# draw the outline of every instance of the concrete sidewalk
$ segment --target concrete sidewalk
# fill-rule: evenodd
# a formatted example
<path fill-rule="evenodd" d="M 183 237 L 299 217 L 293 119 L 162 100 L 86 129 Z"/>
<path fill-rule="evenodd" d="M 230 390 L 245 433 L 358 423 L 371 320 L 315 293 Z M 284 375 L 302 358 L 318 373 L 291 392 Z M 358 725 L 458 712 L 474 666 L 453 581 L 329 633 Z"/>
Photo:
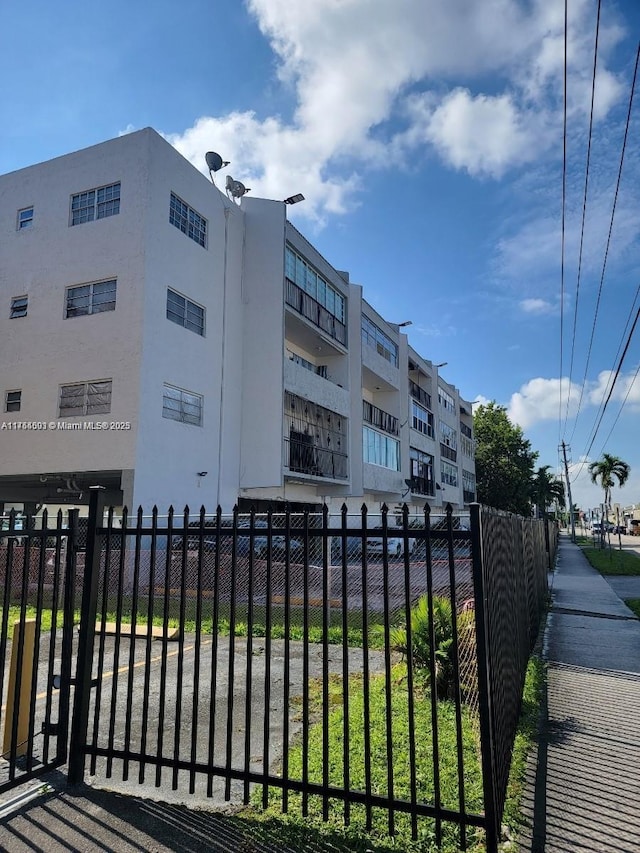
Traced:
<path fill-rule="evenodd" d="M 535 853 L 568 853 L 582 850 L 591 853 L 637 853 L 640 849 L 640 624 L 603 577 L 591 568 L 580 549 L 562 537 L 557 570 L 553 575 L 552 604 L 545 634 L 544 656 L 548 663 L 548 682 L 545 711 L 537 755 L 530 763 L 524 800 L 526 823 L 518 849 Z"/>

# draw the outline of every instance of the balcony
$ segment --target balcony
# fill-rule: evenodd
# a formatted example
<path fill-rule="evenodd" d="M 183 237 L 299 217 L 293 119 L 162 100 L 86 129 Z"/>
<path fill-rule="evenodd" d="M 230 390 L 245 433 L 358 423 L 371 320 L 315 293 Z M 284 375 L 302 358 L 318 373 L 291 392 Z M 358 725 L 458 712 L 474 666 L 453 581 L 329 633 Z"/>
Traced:
<path fill-rule="evenodd" d="M 398 419 L 368 402 L 363 400 L 363 421 L 385 432 L 395 436 L 399 435 Z"/>
<path fill-rule="evenodd" d="M 441 441 L 440 446 L 441 456 L 454 462 L 458 461 L 457 460 L 457 451 L 444 444 Z"/>
<path fill-rule="evenodd" d="M 348 457 L 346 453 L 317 447 L 310 443 L 310 436 L 302 436 L 298 439 L 290 438 L 284 438 L 285 457 L 284 464 L 289 471 L 316 477 L 322 477 L 332 479 L 344 480 L 348 479 Z"/>
<path fill-rule="evenodd" d="M 285 279 L 285 302 L 296 311 L 318 328 L 346 347 L 346 326 L 308 294 L 289 279 Z"/>
<path fill-rule="evenodd" d="M 434 496 L 435 491 L 433 479 L 429 479 L 422 477 L 413 476 L 411 483 L 411 493 L 426 496 Z"/>
<path fill-rule="evenodd" d="M 431 395 L 416 383 L 409 379 L 409 391 L 411 396 L 418 401 L 428 409 L 431 409 Z"/>

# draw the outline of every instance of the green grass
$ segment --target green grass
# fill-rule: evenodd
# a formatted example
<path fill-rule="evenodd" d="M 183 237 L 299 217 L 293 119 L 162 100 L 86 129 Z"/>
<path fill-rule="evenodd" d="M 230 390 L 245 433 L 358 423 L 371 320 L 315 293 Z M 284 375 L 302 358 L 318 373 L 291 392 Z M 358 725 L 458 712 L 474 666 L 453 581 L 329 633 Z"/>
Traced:
<path fill-rule="evenodd" d="M 588 547 L 582 547 L 583 552 L 592 566 L 603 575 L 632 576 L 640 576 L 640 556 L 633 552 L 623 551 L 612 548 L 601 549 L 587 546 Z"/>
<path fill-rule="evenodd" d="M 388 838 L 388 812 L 377 807 L 372 814 L 372 831 L 365 832 L 366 814 L 364 806 L 351 804 L 351 825 L 344 827 L 344 804 L 332 799 L 329 803 L 329 822 L 324 831 L 340 836 L 351 851 L 427 851 L 435 849 L 435 831 L 432 819 L 421 818 L 418 824 L 419 839 L 411 841 L 411 821 L 407 815 L 395 814 L 396 836 Z M 391 708 L 394 780 L 394 796 L 410 800 L 409 722 L 407 710 L 406 664 L 395 664 L 392 669 Z M 382 796 L 387 792 L 386 712 L 386 686 L 384 676 L 375 675 L 369 681 L 372 790 Z M 434 798 L 431 723 L 431 705 L 428 690 L 415 687 L 416 777 L 418 802 L 432 803 Z M 458 797 L 455 707 L 452 702 L 440 702 L 438 708 L 438 739 L 440 751 L 440 778 L 442 803 L 445 808 L 457 809 Z M 349 725 L 350 787 L 365 790 L 363 710 L 364 696 L 362 675 L 354 675 L 349 680 Z M 301 794 L 289 792 L 289 816 L 282 817 L 282 792 L 278 789 L 270 789 L 270 805 L 261 819 L 282 820 L 284 837 L 291 847 L 295 845 L 289 833 L 297 834 L 310 825 L 317 831 L 322 827 L 322 799 L 317 797 L 309 798 L 309 817 L 301 818 Z M 463 744 L 466 809 L 477 814 L 482 811 L 482 786 L 477 736 L 470 713 L 463 707 Z M 330 683 L 329 744 L 329 784 L 339 787 L 344 785 L 342 680 L 336 677 Z M 309 781 L 321 783 L 323 776 L 323 736 L 321 716 L 318 712 L 318 720 L 309 728 Z M 289 778 L 302 778 L 303 766 L 302 745 L 297 745 L 289 752 Z M 443 851 L 458 850 L 458 831 L 456 826 L 443 822 Z M 310 711 L 313 716 L 321 707 L 321 682 L 311 683 Z M 468 832 L 469 850 L 482 850 L 477 832 L 471 828 Z M 262 793 L 259 789 L 254 796 L 255 805 L 260 802 Z"/>
<path fill-rule="evenodd" d="M 14 628 L 14 624 L 20 620 L 21 616 L 21 605 L 11 605 L 8 610 L 7 627 L 7 635 L 9 639 L 13 639 Z M 41 612 L 40 627 L 41 631 L 49 631 L 52 626 L 52 610 L 44 608 Z M 28 620 L 37 618 L 37 609 L 33 606 L 27 605 L 25 611 L 25 618 Z M 63 623 L 62 615 L 59 611 L 57 618 L 57 626 L 61 627 Z M 0 607 L 0 625 L 3 617 L 3 609 Z"/>
<path fill-rule="evenodd" d="M 634 613 L 640 619 L 640 599 L 625 599 L 625 603 Z"/>
<path fill-rule="evenodd" d="M 523 694 L 522 707 L 514 747 L 503 820 L 515 836 L 520 825 L 520 811 L 528 756 L 537 737 L 542 702 L 546 677 L 545 665 L 541 658 L 535 655 L 530 658 L 527 670 Z"/>
<path fill-rule="evenodd" d="M 368 644 L 370 649 L 379 649 L 384 647 L 384 628 L 382 614 L 369 614 Z M 322 643 L 324 634 L 321 609 L 310 609 L 308 634 L 310 643 Z M 303 610 L 299 607 L 291 607 L 289 615 L 289 639 L 302 641 L 304 637 Z M 343 633 L 341 612 L 334 608 L 328 627 L 327 643 L 343 645 Z M 286 636 L 283 606 L 273 606 L 271 613 L 271 639 L 282 639 Z M 350 614 L 350 623 L 347 628 L 347 642 L 350 647 L 362 647 L 363 637 L 360 617 L 356 614 Z M 266 637 L 266 608 L 262 606 L 254 608 L 251 634 L 256 637 Z M 234 636 L 245 637 L 249 634 L 249 624 L 247 618 L 247 606 L 243 605 L 236 608 Z M 219 636 L 230 636 L 231 624 L 228 605 L 220 607 L 217 627 Z M 196 633 L 195 606 L 193 602 L 188 602 L 184 624 L 185 633 Z M 170 602 L 168 621 L 168 628 L 180 627 L 179 604 L 175 599 Z M 162 597 L 156 597 L 152 625 L 162 627 L 164 623 L 162 612 L 164 605 Z M 132 602 L 130 597 L 123 597 L 121 623 L 130 624 L 132 620 Z M 8 632 L 9 639 L 13 634 L 13 624 L 20 619 L 20 605 L 16 604 L 9 607 Z M 205 635 L 213 635 L 213 616 L 207 615 L 200 619 L 200 632 Z M 41 631 L 51 630 L 52 609 L 44 607 L 41 612 Z M 148 625 L 148 605 L 144 602 L 139 605 L 136 621 L 138 626 Z M 117 622 L 115 603 L 110 601 L 106 613 L 106 622 Z M 36 618 L 36 608 L 27 604 L 26 619 Z M 63 623 L 62 613 L 58 611 L 57 624 L 60 628 Z M 98 622 L 102 620 L 102 610 L 99 606 L 97 617 Z M 76 611 L 74 621 L 79 623 L 80 613 Z M 0 608 L 0 621 L 2 617 L 2 608 Z"/>

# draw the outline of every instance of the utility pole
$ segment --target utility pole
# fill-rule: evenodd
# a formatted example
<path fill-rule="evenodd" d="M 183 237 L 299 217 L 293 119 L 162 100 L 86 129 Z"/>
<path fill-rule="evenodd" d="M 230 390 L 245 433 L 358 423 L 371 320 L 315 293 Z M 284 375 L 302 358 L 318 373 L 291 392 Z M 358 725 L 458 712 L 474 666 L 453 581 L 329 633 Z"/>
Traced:
<path fill-rule="evenodd" d="M 576 540 L 575 531 L 575 524 L 572 498 L 567 459 L 567 448 L 564 441 L 561 443 L 563 455 L 569 505 L 569 510 L 571 529 L 571 540 L 574 544 Z"/>

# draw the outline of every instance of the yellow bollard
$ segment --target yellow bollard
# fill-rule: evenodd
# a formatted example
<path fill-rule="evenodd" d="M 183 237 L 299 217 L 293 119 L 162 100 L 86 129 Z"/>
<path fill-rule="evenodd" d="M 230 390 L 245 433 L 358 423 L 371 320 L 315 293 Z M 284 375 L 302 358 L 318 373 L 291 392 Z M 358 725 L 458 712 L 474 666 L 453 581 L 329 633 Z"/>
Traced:
<path fill-rule="evenodd" d="M 35 641 L 36 619 L 28 619 L 23 622 L 15 622 L 14 627 L 6 708 L 4 727 L 3 748 L 3 757 L 9 759 L 14 716 L 17 712 L 18 717 L 16 757 L 26 754 L 29 746 L 28 742 L 30 703 L 30 698 L 35 657 Z M 16 691 L 18 659 L 18 652 L 22 632 L 24 637 L 24 645 L 22 661 L 22 674 L 20 686 L 20 695 L 16 697 Z"/>

